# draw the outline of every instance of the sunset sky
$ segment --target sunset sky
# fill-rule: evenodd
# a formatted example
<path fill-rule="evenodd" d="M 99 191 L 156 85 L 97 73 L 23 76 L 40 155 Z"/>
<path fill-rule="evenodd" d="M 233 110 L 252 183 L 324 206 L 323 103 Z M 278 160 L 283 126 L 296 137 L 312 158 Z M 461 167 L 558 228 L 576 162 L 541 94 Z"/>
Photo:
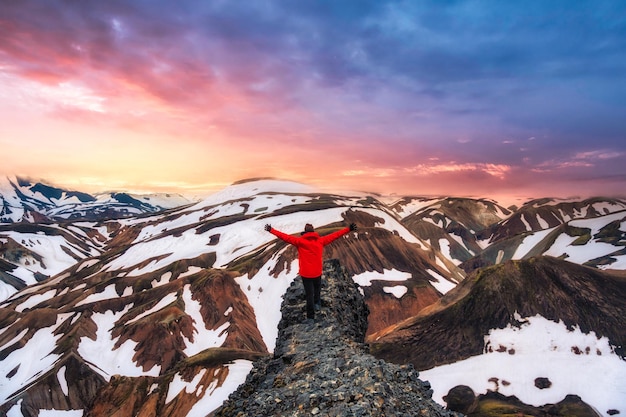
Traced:
<path fill-rule="evenodd" d="M 246 1 L 52 1 L 0 1 L 0 175 L 20 175 L 83 191 L 124 190 L 140 192 L 175 191 L 193 195 L 208 194 L 238 180 L 251 177 L 272 177 L 293 180 L 329 189 L 424 195 L 557 197 L 626 194 L 626 2 L 615 0 L 440 1 L 351 1 L 344 0 Z"/>

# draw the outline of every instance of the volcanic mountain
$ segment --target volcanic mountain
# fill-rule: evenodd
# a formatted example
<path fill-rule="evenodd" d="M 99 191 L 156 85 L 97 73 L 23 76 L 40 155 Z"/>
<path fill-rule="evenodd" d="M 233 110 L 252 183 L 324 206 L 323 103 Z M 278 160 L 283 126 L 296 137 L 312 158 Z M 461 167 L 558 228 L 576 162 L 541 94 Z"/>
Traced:
<path fill-rule="evenodd" d="M 256 181 L 237 184 L 196 204 L 151 215 L 119 219 L 41 224 L 26 222 L 5 224 L 0 232 L 6 299 L 0 305 L 0 383 L 3 387 L 0 410 L 36 414 L 35 410 L 87 410 L 99 389 L 131 379 L 123 384 L 168 393 L 154 398 L 151 410 L 171 410 L 162 415 L 192 415 L 213 409 L 244 379 L 253 358 L 273 352 L 276 340 L 281 296 L 297 274 L 296 252 L 263 229 L 265 222 L 289 233 L 297 233 L 305 222 L 313 222 L 322 235 L 350 222 L 358 222 L 360 230 L 327 247 L 327 257 L 341 257 L 372 300 L 373 311 L 387 311 L 370 324 L 378 329 L 414 314 L 441 296 L 437 286 L 453 287 L 464 274 L 458 268 L 453 273 L 436 261 L 442 257 L 405 229 L 382 203 L 363 195 L 345 196 L 315 193 L 300 184 L 278 181 Z M 38 280 L 35 271 L 47 271 L 58 264 L 66 266 Z M 402 300 L 394 293 L 396 286 L 409 295 Z M 28 366 L 23 363 L 24 356 L 32 358 Z"/>
<path fill-rule="evenodd" d="M 497 390 L 507 393 L 520 392 L 518 384 L 533 387 L 535 378 L 545 378 L 556 385 L 554 396 L 545 388 L 526 388 L 527 392 L 518 396 L 522 401 L 536 405 L 543 405 L 540 399 L 563 400 L 563 377 L 580 380 L 574 393 L 603 412 L 623 408 L 622 390 L 626 387 L 625 380 L 605 389 L 612 390 L 613 395 L 601 394 L 611 400 L 596 397 L 597 391 L 588 385 L 608 377 L 602 365 L 596 369 L 588 357 L 604 357 L 623 371 L 626 341 L 626 328 L 622 325 L 626 312 L 626 275 L 605 272 L 549 257 L 539 257 L 518 261 L 509 261 L 504 264 L 477 270 L 437 302 L 421 311 L 419 315 L 372 335 L 372 352 L 378 357 L 397 363 L 411 362 L 418 370 L 436 369 L 423 374 L 437 379 L 445 372 L 456 373 L 455 367 L 464 361 L 477 363 L 487 358 L 493 361 L 482 381 L 469 383 L 476 388 L 495 385 Z M 550 328 L 550 339 L 546 342 L 541 335 L 536 341 L 528 338 L 537 337 L 536 327 Z M 581 370 L 587 366 L 586 377 L 597 378 L 592 381 L 585 381 L 570 374 Z M 534 369 L 521 376 L 516 374 L 518 367 L 507 362 L 513 362 Z M 438 386 L 439 399 L 447 393 L 446 388 Z M 532 357 L 541 359 L 540 363 L 528 362 Z M 563 373 L 563 365 L 570 366 L 570 372 Z M 499 386 L 497 381 L 509 381 L 503 386 Z M 571 379 L 568 383 L 570 390 L 573 384 Z M 501 366 L 492 366 L 499 361 Z M 556 359 L 550 363 L 551 355 Z"/>
<path fill-rule="evenodd" d="M 244 381 L 254 362 L 275 353 L 283 296 L 297 276 L 297 251 L 263 230 L 266 223 L 288 234 L 300 234 L 305 223 L 311 223 L 324 235 L 355 221 L 360 228 L 326 247 L 325 257 L 338 259 L 363 296 L 369 310 L 366 340 L 393 338 L 399 323 L 442 311 L 464 288 L 487 305 L 496 301 L 480 296 L 480 285 L 470 292 L 471 282 L 495 268 L 508 277 L 528 263 L 557 262 L 553 274 L 579 274 L 570 271 L 571 263 L 590 265 L 583 280 L 590 289 L 607 279 L 605 269 L 626 270 L 624 243 L 626 204 L 616 199 L 595 199 L 564 206 L 558 200 L 541 201 L 541 211 L 560 213 L 560 224 L 529 219 L 488 199 L 404 197 L 392 200 L 372 193 L 324 193 L 302 184 L 272 179 L 240 181 L 197 203 L 184 199 L 161 205 L 137 195 L 125 202 L 108 197 L 91 202 L 86 195 L 12 177 L 2 192 L 4 215 L 0 231 L 0 414 L 34 416 L 52 412 L 97 413 L 92 407 L 97 396 L 102 406 L 127 398 L 118 415 L 203 416 L 216 409 Z M 606 321 L 606 328 L 598 327 L 591 317 L 600 310 L 582 307 L 589 303 L 620 312 L 619 305 L 603 304 L 595 292 L 581 289 L 578 297 L 560 297 L 559 286 L 544 278 L 529 286 L 537 294 L 545 294 L 545 308 L 557 301 L 581 314 L 561 317 L 559 304 L 554 304 L 553 316 L 525 316 L 536 310 L 519 307 L 496 314 L 497 322 L 479 308 L 465 310 L 445 331 L 433 323 L 434 328 L 464 342 L 431 353 L 423 362 L 435 368 L 419 370 L 430 380 L 438 402 L 455 385 L 466 384 L 481 394 L 494 387 L 476 372 L 437 374 L 441 363 L 462 365 L 475 356 L 496 355 L 481 355 L 484 345 L 474 337 L 490 337 L 492 347 L 502 332 L 517 332 L 504 318 L 518 312 L 519 332 L 559 332 L 546 325 L 573 326 L 579 338 L 593 337 L 602 355 L 586 355 L 586 345 L 576 342 L 593 369 L 604 360 L 618 360 L 611 368 L 621 371 L 624 361 L 616 355 L 620 323 Z M 524 301 L 529 295 L 525 285 L 507 284 L 503 294 L 487 289 L 486 294 Z M 619 397 L 611 387 L 624 387 L 624 379 L 594 381 L 598 389 Z M 526 367 L 531 359 L 522 356 L 519 348 L 510 356 L 510 342 L 501 337 L 507 355 Z M 499 386 L 506 395 L 524 393 L 528 380 L 523 382 Z M 403 339 L 398 348 L 420 350 L 419 340 Z M 559 401 L 568 394 L 582 394 L 575 384 L 563 389 Z M 506 220 L 517 217 L 525 227 L 518 230 Z M 550 255 L 561 260 L 532 260 L 536 255 Z M 626 410 L 622 403 L 597 409 Z M 519 210 L 538 209 L 537 201 Z M 481 331 L 467 332 L 467 322 Z M 607 286 L 599 286 L 600 293 L 613 291 Z M 571 381 L 591 379 L 569 375 Z M 537 322 L 544 323 L 544 331 L 537 331 Z M 134 206 L 134 199 L 149 206 Z M 541 392 L 557 392 L 556 387 Z"/>

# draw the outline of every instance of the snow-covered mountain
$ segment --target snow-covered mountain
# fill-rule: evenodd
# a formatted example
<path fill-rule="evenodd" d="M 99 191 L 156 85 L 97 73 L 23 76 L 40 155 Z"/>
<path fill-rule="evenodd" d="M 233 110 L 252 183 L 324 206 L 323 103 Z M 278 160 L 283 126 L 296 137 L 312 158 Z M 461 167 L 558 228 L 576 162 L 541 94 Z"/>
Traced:
<path fill-rule="evenodd" d="M 17 222 L 31 222 L 75 220 L 95 220 L 103 218 L 117 218 L 134 216 L 146 213 L 152 213 L 179 206 L 194 202 L 178 194 L 165 194 L 137 195 L 121 192 L 104 193 L 93 195 L 77 191 L 68 191 L 40 182 L 32 182 L 28 179 L 17 177 L 0 177 L 0 223 Z"/>
<path fill-rule="evenodd" d="M 24 208 L 19 218 L 9 216 L 0 227 L 0 412 L 15 416 L 36 415 L 31 410 L 79 410 L 76 415 L 99 415 L 89 406 L 97 393 L 125 396 L 136 394 L 142 410 L 170 416 L 203 416 L 215 409 L 243 381 L 255 358 L 274 352 L 282 296 L 297 274 L 296 251 L 263 230 L 266 223 L 287 233 L 299 233 L 305 223 L 312 223 L 322 235 L 355 221 L 360 228 L 327 247 L 326 258 L 337 258 L 359 286 L 369 308 L 368 340 L 393 333 L 398 324 L 432 309 L 475 268 L 545 254 L 604 269 L 624 269 L 623 235 L 626 204 L 620 200 L 599 199 L 583 202 L 533 202 L 513 212 L 490 200 L 406 197 L 389 204 L 374 195 L 359 193 L 326 194 L 301 184 L 274 179 L 239 182 L 193 205 L 183 198 L 177 204 L 152 205 L 121 216 L 115 207 L 120 201 L 99 202 L 101 210 L 85 210 L 83 204 L 96 204 L 84 196 L 57 189 L 53 194 L 31 184 L 8 181 L 15 194 L 3 193 L 4 208 L 9 207 L 12 215 Z M 623 365 L 623 354 L 609 338 L 604 357 L 614 357 Z M 559 224 L 536 215 L 519 215 L 537 210 L 559 214 Z M 439 392 L 452 383 L 432 373 L 433 390 Z M 465 321 L 481 316 L 478 306 L 453 325 L 463 329 Z M 486 337 L 505 324 L 497 322 L 476 337 Z M 603 308 L 624 312 L 624 306 L 607 303 Z M 626 404 L 618 402 L 615 409 L 626 412 Z M 481 384 L 473 386 L 478 395 L 485 390 Z M 515 232 L 518 218 L 526 228 Z M 581 327 L 583 335 L 599 329 Z M 423 349 L 416 340 L 412 349 Z"/>
<path fill-rule="evenodd" d="M 483 251 L 460 265 L 466 272 L 476 268 L 501 263 L 507 260 L 527 259 L 534 256 L 545 255 L 566 259 L 572 262 L 604 269 L 626 269 L 626 234 L 624 224 L 626 220 L 626 202 L 618 199 L 600 198 L 593 198 L 575 202 L 547 199 L 531 201 L 523 206 L 509 217 L 491 226 L 483 232 L 482 237 L 489 240 Z"/>

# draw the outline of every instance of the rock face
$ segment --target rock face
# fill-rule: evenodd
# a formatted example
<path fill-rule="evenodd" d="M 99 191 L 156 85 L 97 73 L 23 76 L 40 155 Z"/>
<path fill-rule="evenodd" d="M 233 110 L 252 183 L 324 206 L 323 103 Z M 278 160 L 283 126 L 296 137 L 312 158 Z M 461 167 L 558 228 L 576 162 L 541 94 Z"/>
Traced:
<path fill-rule="evenodd" d="M 367 326 L 368 309 L 356 285 L 336 260 L 325 262 L 322 292 L 322 310 L 317 315 L 315 322 L 305 322 L 303 286 L 298 280 L 294 281 L 284 296 L 278 339 L 273 357 L 264 358 L 256 362 L 245 383 L 239 387 L 213 416 L 308 416 L 312 415 L 329 416 L 459 416 L 460 414 L 447 411 L 430 399 L 432 393 L 429 383 L 418 379 L 418 372 L 411 366 L 401 366 L 387 363 L 368 354 L 367 347 L 363 342 Z"/>

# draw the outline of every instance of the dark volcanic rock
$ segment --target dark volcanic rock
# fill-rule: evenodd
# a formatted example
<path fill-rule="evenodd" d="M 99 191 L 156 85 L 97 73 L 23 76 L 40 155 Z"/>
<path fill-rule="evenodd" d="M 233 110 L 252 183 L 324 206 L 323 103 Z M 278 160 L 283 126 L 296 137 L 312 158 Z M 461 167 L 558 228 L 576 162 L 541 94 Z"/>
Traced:
<path fill-rule="evenodd" d="M 552 382 L 547 378 L 543 377 L 540 377 L 535 379 L 535 386 L 540 389 L 546 389 L 551 387 L 552 386 Z"/>
<path fill-rule="evenodd" d="M 547 417 L 600 417 L 600 414 L 587 404 L 582 401 L 580 397 L 573 395 L 567 395 L 561 402 L 554 404 L 548 404 L 538 407 L 534 407 L 523 403 L 516 396 L 505 396 L 498 392 L 488 391 L 487 393 L 477 396 L 471 411 L 466 413 L 468 417 L 506 416 Z"/>
<path fill-rule="evenodd" d="M 286 292 L 282 306 L 282 319 L 279 325 L 279 333 L 274 356 L 257 361 L 245 383 L 215 412 L 214 416 L 349 416 L 458 416 L 458 414 L 445 410 L 431 399 L 432 392 L 429 383 L 418 379 L 418 372 L 411 366 L 401 366 L 387 363 L 368 354 L 367 347 L 363 342 L 367 326 L 368 311 L 356 284 L 347 275 L 337 261 L 326 261 L 322 293 L 323 305 L 314 322 L 305 322 L 302 284 L 297 279 Z"/>
<path fill-rule="evenodd" d="M 476 409 L 477 405 L 477 401 L 476 396 L 471 387 L 464 385 L 458 385 L 460 386 L 453 387 L 443 399 L 446 403 L 448 409 L 458 411 L 467 414 Z"/>

